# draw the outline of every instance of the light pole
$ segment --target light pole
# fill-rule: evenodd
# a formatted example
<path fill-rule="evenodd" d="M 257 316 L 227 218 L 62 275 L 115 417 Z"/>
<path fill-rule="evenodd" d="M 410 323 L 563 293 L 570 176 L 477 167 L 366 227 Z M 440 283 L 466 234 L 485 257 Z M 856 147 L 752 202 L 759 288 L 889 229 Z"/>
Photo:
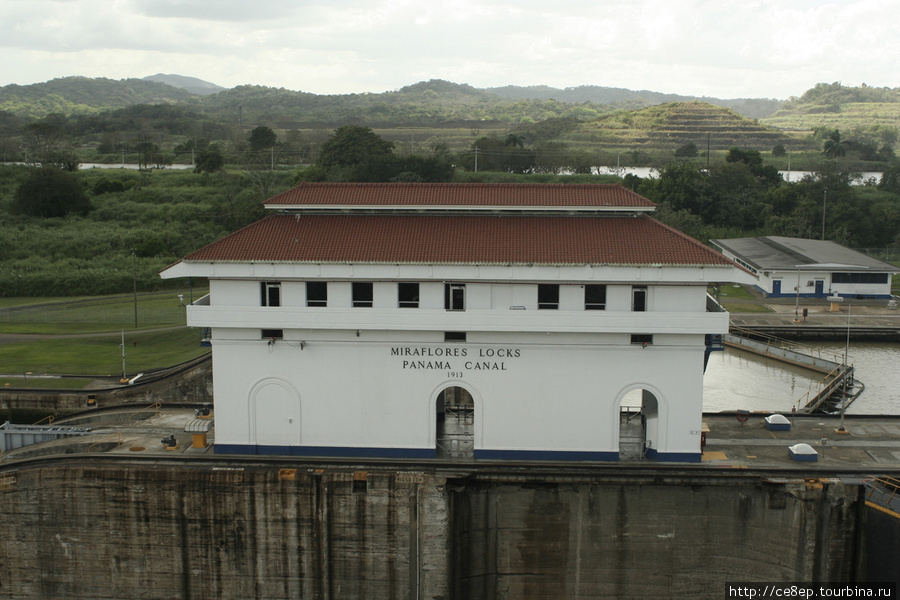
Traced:
<path fill-rule="evenodd" d="M 822 224 L 822 240 L 825 241 L 825 230 L 826 216 L 825 216 L 827 196 L 827 187 L 823 189 L 823 201 Z"/>
<path fill-rule="evenodd" d="M 134 326 L 137 330 L 138 324 L 137 292 L 136 277 L 136 253 L 135 249 L 130 250 L 132 254 L 133 272 L 133 284 L 134 306 Z"/>

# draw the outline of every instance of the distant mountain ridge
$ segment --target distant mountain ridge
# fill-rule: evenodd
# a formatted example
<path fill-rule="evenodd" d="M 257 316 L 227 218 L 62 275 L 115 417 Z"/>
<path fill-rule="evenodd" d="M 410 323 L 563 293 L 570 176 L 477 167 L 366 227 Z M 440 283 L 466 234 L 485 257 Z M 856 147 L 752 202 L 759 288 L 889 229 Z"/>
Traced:
<path fill-rule="evenodd" d="M 185 90 L 193 94 L 202 95 L 208 95 L 220 92 L 226 90 L 226 88 L 198 78 L 173 74 L 168 74 L 158 73 L 152 76 L 142 77 L 143 80 L 161 83 Z"/>
<path fill-rule="evenodd" d="M 775 99 L 755 98 L 725 99 L 664 93 L 651 91 L 588 85 L 566 88 L 557 88 L 542 85 L 538 86 L 507 86 L 485 89 L 484 91 L 512 99 L 522 99 L 553 100 L 570 103 L 590 102 L 600 104 L 635 105 L 628 108 L 641 108 L 645 106 L 666 103 L 699 101 L 734 110 L 749 118 L 761 118 L 772 114 L 780 108 L 784 101 Z"/>
<path fill-rule="evenodd" d="M 608 109 L 637 109 L 660 103 L 698 100 L 732 109 L 751 118 L 758 118 L 774 113 L 781 105 L 782 101 L 767 99 L 743 99 L 725 100 L 588 85 L 562 89 L 548 86 L 507 86 L 482 89 L 438 79 L 418 82 L 396 90 L 373 94 L 320 95 L 280 88 L 245 85 L 229 89 L 195 77 L 158 73 L 144 78 L 118 80 L 72 76 L 24 86 L 14 84 L 0 87 L 0 109 L 22 117 L 39 118 L 55 112 L 64 114 L 98 112 L 138 104 L 161 104 L 190 102 L 195 106 L 207 106 L 214 112 L 221 106 L 230 104 L 239 97 L 253 96 L 251 103 L 260 103 L 264 96 L 272 95 L 272 108 L 286 109 L 290 113 L 297 113 L 300 107 L 345 105 L 348 111 L 359 111 L 379 102 L 394 105 L 401 102 L 422 102 L 433 107 L 440 106 L 444 109 L 437 118 L 452 119 L 472 118 L 471 111 L 446 110 L 450 104 L 476 102 L 493 105 L 511 102 L 559 102 L 569 104 L 591 103 Z M 492 118 L 491 115 L 475 115 L 474 118 Z M 259 108 L 260 115 L 270 112 Z"/>

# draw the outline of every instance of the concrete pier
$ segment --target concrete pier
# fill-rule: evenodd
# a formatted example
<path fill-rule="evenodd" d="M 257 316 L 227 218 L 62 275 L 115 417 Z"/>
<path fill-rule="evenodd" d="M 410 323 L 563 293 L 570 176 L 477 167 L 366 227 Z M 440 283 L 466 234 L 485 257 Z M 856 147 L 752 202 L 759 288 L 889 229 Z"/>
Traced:
<path fill-rule="evenodd" d="M 871 575 L 898 577 L 884 556 L 900 554 L 896 537 L 886 536 L 894 517 L 867 507 L 865 478 L 873 474 L 900 474 L 900 418 L 846 418 L 846 433 L 836 434 L 837 419 L 798 416 L 789 431 L 770 431 L 756 413 L 742 424 L 733 414 L 709 415 L 703 464 L 656 464 L 652 462 L 510 464 L 492 461 L 300 461 L 290 457 L 223 457 L 192 445 L 193 436 L 184 426 L 196 418 L 191 409 L 162 410 L 143 421 L 94 422 L 92 435 L 15 449 L 0 458 L 0 520 L 4 525 L 4 542 L 0 547 L 0 598 L 192 598 L 448 598 L 722 598 L 730 582 L 864 581 Z M 816 463 L 791 462 L 787 447 L 802 440 L 823 451 Z M 174 435 L 174 448 L 161 442 Z"/>

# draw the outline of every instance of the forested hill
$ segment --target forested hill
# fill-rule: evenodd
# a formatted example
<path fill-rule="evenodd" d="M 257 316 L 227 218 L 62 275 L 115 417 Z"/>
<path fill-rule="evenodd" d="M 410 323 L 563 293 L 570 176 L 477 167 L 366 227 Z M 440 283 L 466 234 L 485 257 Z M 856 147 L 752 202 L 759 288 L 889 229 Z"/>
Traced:
<path fill-rule="evenodd" d="M 568 103 L 578 103 L 613 104 L 623 108 L 637 109 L 652 105 L 675 102 L 698 101 L 730 109 L 750 118 L 762 118 L 775 112 L 783 104 L 782 100 L 758 98 L 724 99 L 663 93 L 646 90 L 637 91 L 621 88 L 586 85 L 561 89 L 545 86 L 508 86 L 486 89 L 486 91 L 508 98 L 521 99 L 555 100 Z"/>
<path fill-rule="evenodd" d="M 900 117 L 900 88 L 845 87 L 839 83 L 821 84 L 790 100 L 696 98 L 649 91 L 595 86 L 582 86 L 562 89 L 545 86 L 511 86 L 483 89 L 441 80 L 422 81 L 397 90 L 378 93 L 327 95 L 256 85 L 244 85 L 228 89 L 195 78 L 159 74 L 141 79 L 114 80 L 102 78 L 68 77 L 31 85 L 8 85 L 0 88 L 0 130 L 22 127 L 22 123 L 56 113 L 66 116 L 90 115 L 144 105 L 167 105 L 221 123 L 260 124 L 285 129 L 363 124 L 375 127 L 438 126 L 491 122 L 513 126 L 559 120 L 585 122 L 616 115 L 624 110 L 634 110 L 674 102 L 701 102 L 726 108 L 768 126 L 805 135 L 821 128 L 868 131 L 895 131 Z"/>
<path fill-rule="evenodd" d="M 441 80 L 422 81 L 397 90 L 378 93 L 323 95 L 267 86 L 243 85 L 228 90 L 196 78 L 158 74 L 140 79 L 111 80 L 103 78 L 67 77 L 31 85 L 11 85 L 0 87 L 0 110 L 18 117 L 41 118 L 52 113 L 68 115 L 100 112 L 140 104 L 176 104 L 197 109 L 214 119 L 262 121 L 286 124 L 312 123 L 333 124 L 355 119 L 371 123 L 430 123 L 453 121 L 492 120 L 517 123 L 563 117 L 592 118 L 620 109 L 638 109 L 657 104 L 698 99 L 679 95 L 595 86 L 584 86 L 562 89 L 543 86 L 511 86 L 483 89 Z M 705 102 L 729 108 L 753 119 L 778 109 L 779 101 L 763 99 L 724 100 L 704 98 Z"/>
<path fill-rule="evenodd" d="M 185 90 L 162 83 L 140 79 L 115 80 L 103 78 L 92 78 L 73 76 L 30 85 L 9 85 L 0 87 L 0 110 L 20 117 L 41 118 L 52 113 L 72 114 L 85 113 L 95 113 L 137 104 L 190 103 L 196 96 Z"/>

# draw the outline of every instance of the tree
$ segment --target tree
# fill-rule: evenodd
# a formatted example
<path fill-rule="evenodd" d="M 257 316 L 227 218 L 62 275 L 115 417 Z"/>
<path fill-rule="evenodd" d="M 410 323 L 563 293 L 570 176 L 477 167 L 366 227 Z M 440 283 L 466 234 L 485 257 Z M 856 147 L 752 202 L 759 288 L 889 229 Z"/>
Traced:
<path fill-rule="evenodd" d="M 61 115 L 49 115 L 43 121 L 28 124 L 24 129 L 23 142 L 26 153 L 26 163 L 34 165 L 39 165 L 43 167 L 55 167 L 70 171 L 78 170 L 78 161 L 73 151 L 61 148 L 66 140 L 65 118 Z"/>
<path fill-rule="evenodd" d="M 317 163 L 324 167 L 354 167 L 377 157 L 384 157 L 393 153 L 394 143 L 384 140 L 367 127 L 352 125 L 339 127 L 322 146 L 320 155 Z"/>
<path fill-rule="evenodd" d="M 675 150 L 674 155 L 677 157 L 694 157 L 698 156 L 698 149 L 695 143 L 691 142 L 688 142 Z"/>
<path fill-rule="evenodd" d="M 201 173 L 212 173 L 223 169 L 225 162 L 224 158 L 219 149 L 218 144 L 210 144 L 206 143 L 199 147 L 195 160 L 194 172 Z"/>
<path fill-rule="evenodd" d="M 832 159 L 836 159 L 846 155 L 847 147 L 852 144 L 850 141 L 842 140 L 839 130 L 834 130 L 824 144 L 824 152 L 825 156 Z"/>
<path fill-rule="evenodd" d="M 894 165 L 883 173 L 882 177 L 878 185 L 878 189 L 896 193 L 900 193 L 900 165 Z"/>
<path fill-rule="evenodd" d="M 252 130 L 249 138 L 249 142 L 251 150 L 257 152 L 271 148 L 275 146 L 277 142 L 277 136 L 275 132 L 268 127 L 262 126 L 258 126 Z"/>
<path fill-rule="evenodd" d="M 45 218 L 63 217 L 69 214 L 86 215 L 91 209 L 91 204 L 81 185 L 77 175 L 54 168 L 42 167 L 34 169 L 18 187 L 14 195 L 12 210 L 16 213 Z"/>

